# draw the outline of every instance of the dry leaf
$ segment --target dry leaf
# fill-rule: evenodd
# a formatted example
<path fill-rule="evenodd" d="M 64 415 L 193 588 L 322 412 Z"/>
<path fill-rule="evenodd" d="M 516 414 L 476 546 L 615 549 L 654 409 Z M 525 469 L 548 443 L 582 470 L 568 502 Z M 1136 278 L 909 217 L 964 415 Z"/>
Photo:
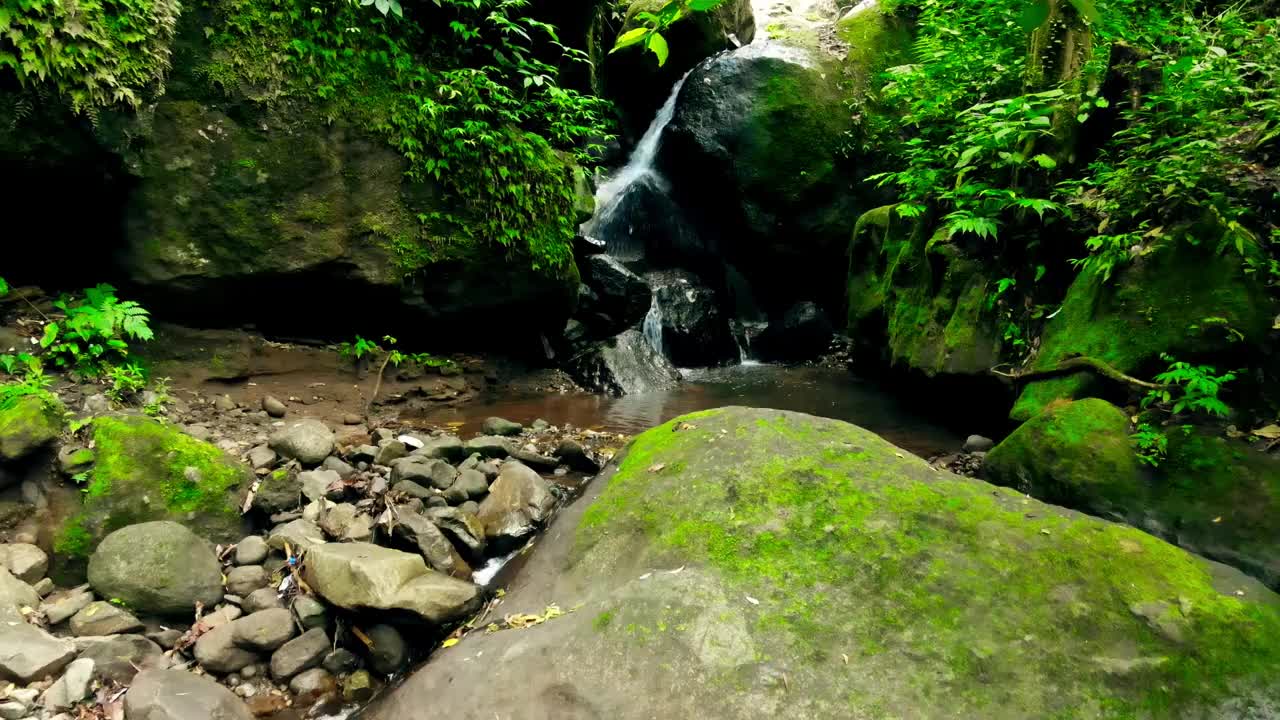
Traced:
<path fill-rule="evenodd" d="M 661 472 L 660 471 L 666 467 L 665 463 L 658 463 L 648 468 L 648 472 L 653 473 Z"/>
<path fill-rule="evenodd" d="M 748 595 L 744 595 L 745 599 L 750 603 L 754 605 L 759 605 L 761 601 Z"/>
<path fill-rule="evenodd" d="M 448 648 L 458 644 L 461 639 L 454 637 L 450 637 L 441 643 L 441 648 Z"/>
<path fill-rule="evenodd" d="M 1272 424 L 1252 431 L 1253 435 L 1266 439 L 1280 439 L 1280 425 Z"/>

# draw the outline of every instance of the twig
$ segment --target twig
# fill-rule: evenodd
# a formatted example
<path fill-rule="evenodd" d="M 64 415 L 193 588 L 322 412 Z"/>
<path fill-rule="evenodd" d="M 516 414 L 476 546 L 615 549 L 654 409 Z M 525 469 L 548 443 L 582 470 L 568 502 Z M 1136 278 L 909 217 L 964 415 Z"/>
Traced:
<path fill-rule="evenodd" d="M 388 352 L 384 360 L 379 368 L 373 392 L 368 401 L 365 416 L 367 420 L 371 416 L 372 406 L 379 392 L 383 379 L 384 372 L 392 357 L 394 350 Z"/>
<path fill-rule="evenodd" d="M 1167 385 L 1145 381 L 1123 373 L 1105 362 L 1088 356 L 1082 356 L 1063 360 L 1053 367 L 1039 370 L 1027 370 L 1016 372 L 1003 372 L 997 369 L 999 366 L 992 367 L 989 372 L 994 375 L 1011 379 L 1017 382 L 1028 382 L 1034 380 L 1071 374 L 1081 371 L 1091 371 L 1116 382 L 1145 389 L 1164 389 Z"/>

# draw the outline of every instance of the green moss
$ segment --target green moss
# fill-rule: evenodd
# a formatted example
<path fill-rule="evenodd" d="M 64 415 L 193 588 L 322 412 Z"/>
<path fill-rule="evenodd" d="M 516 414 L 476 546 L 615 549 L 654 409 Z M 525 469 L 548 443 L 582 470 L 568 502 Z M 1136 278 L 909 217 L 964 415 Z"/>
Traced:
<path fill-rule="evenodd" d="M 601 632 L 605 631 L 610 625 L 613 619 L 613 613 L 608 611 L 599 614 L 593 619 L 592 624 L 593 627 L 596 631 Z"/>
<path fill-rule="evenodd" d="M 16 460 L 26 456 L 55 439 L 65 426 L 66 409 L 56 397 L 44 390 L 32 390 L 21 384 L 0 385 L 0 460 Z"/>
<path fill-rule="evenodd" d="M 909 61 L 912 35 L 909 25 L 884 9 L 883 3 L 867 5 L 857 12 L 851 12 L 843 16 L 835 26 L 836 36 L 849 47 L 843 65 L 852 79 L 855 91 L 863 94 L 876 74 L 889 67 Z"/>
<path fill-rule="evenodd" d="M 870 677 L 849 694 L 850 713 L 896 696 L 954 708 L 957 717 L 1182 717 L 1246 687 L 1270 687 L 1280 655 L 1280 611 L 1275 597 L 1256 587 L 1239 596 L 1226 593 L 1248 585 L 1219 586 L 1222 580 L 1201 560 L 1139 531 L 1073 515 L 980 482 L 937 472 L 865 431 L 842 423 L 782 413 L 733 408 L 674 420 L 637 437 L 577 530 L 578 562 L 603 564 L 639 556 L 646 567 L 693 563 L 714 571 L 735 591 L 759 601 L 747 606 L 754 638 L 813 694 L 845 656 L 854 670 L 839 683 Z M 1061 432 L 1086 438 L 1098 430 L 1088 412 Z M 746 438 L 722 432 L 751 422 Z M 697 427 L 675 432 L 682 421 Z M 877 682 L 887 671 L 894 682 Z"/>
<path fill-rule="evenodd" d="M 84 526 L 84 516 L 80 515 L 67 520 L 59 530 L 54 541 L 54 552 L 58 555 L 79 558 L 87 558 L 96 544 L 94 538 Z"/>

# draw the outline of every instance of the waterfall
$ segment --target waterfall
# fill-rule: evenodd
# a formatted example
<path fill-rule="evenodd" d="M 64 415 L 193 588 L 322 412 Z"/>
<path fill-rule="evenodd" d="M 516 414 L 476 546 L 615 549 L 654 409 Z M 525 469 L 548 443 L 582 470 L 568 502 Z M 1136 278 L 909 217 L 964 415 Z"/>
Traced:
<path fill-rule="evenodd" d="M 662 338 L 663 315 L 657 292 L 652 295 L 651 305 L 642 323 L 642 335 L 657 354 L 665 357 Z"/>
<path fill-rule="evenodd" d="M 636 228 L 629 215 L 626 200 L 635 190 L 644 189 L 665 197 L 668 189 L 667 183 L 654 166 L 662 134 L 674 115 L 677 99 L 687 74 L 675 83 L 670 94 L 621 169 L 600 186 L 595 194 L 596 213 L 582 227 L 583 234 L 604 241 L 609 254 L 620 260 L 635 260 L 644 256 L 645 237 L 636 237 Z M 634 201 L 643 203 L 643 197 Z"/>

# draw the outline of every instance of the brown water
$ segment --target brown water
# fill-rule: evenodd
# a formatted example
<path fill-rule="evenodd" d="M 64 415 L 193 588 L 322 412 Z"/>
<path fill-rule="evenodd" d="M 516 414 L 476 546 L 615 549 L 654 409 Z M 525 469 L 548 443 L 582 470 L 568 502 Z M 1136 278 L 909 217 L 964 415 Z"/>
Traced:
<path fill-rule="evenodd" d="M 870 430 L 922 457 L 959 450 L 964 438 L 907 410 L 889 393 L 840 369 L 792 367 L 763 364 L 747 364 L 722 368 L 685 370 L 685 382 L 674 389 L 618 398 L 584 394 L 546 395 L 479 400 L 456 408 L 443 408 L 412 419 L 435 425 L 450 425 L 465 438 L 479 432 L 485 417 L 496 416 L 527 424 L 540 417 L 553 424 L 562 424 L 633 435 L 685 413 L 729 405 L 739 405 L 796 411 L 848 421 Z"/>

